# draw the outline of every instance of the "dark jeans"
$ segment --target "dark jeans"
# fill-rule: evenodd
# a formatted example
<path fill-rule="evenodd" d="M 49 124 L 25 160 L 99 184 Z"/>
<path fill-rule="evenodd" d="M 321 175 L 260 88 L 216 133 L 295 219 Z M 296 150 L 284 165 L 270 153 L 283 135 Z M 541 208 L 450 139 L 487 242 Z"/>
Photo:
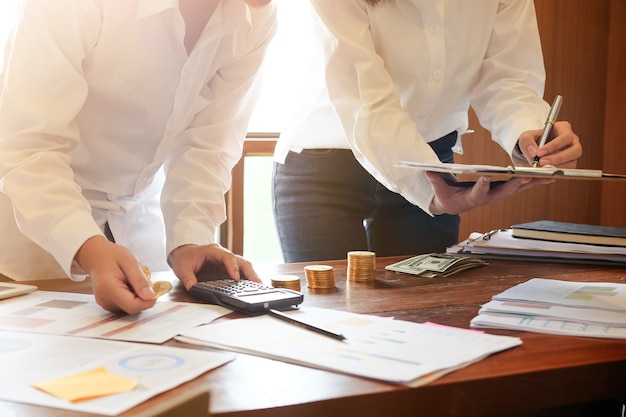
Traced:
<path fill-rule="evenodd" d="M 373 178 L 357 161 L 350 150 L 338 149 L 308 149 L 299 154 L 290 151 L 284 164 L 274 163 L 272 192 L 274 204 L 274 217 L 285 263 L 338 259 L 345 259 L 348 251 L 367 250 L 375 252 L 377 256 L 410 255 L 433 252 L 441 252 L 458 241 L 459 215 L 448 215 L 430 216 L 398 194 L 390 191 Z M 443 138 L 433 147 L 443 162 L 453 162 L 453 155 L 451 149 L 456 140 L 456 132 Z"/>

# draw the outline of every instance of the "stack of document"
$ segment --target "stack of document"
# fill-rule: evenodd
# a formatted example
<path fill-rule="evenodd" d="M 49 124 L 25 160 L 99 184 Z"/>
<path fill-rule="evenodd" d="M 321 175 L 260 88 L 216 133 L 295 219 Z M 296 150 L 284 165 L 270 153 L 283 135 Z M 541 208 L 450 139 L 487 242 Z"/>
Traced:
<path fill-rule="evenodd" d="M 611 246 L 551 241 L 535 239 L 518 238 L 513 235 L 512 229 L 497 229 L 486 233 L 473 233 L 465 240 L 448 248 L 446 252 L 450 254 L 469 256 L 490 259 L 517 259 L 537 261 L 561 262 L 626 266 L 626 246 Z"/>
<path fill-rule="evenodd" d="M 472 257 L 442 253 L 443 254 L 433 253 L 415 256 L 389 265 L 385 267 L 387 270 L 415 275 L 428 278 L 445 277 L 455 274 L 464 270 L 480 266 L 487 265 L 487 263 L 481 259 Z"/>
<path fill-rule="evenodd" d="M 480 331 L 429 324 L 421 324 L 381 317 L 311 307 L 287 312 L 294 320 L 344 335 L 345 339 L 339 340 L 266 315 L 223 321 L 185 330 L 176 339 L 183 342 L 250 354 L 311 367 L 394 383 L 412 386 L 422 385 L 452 371 L 469 365 L 491 354 L 520 345 L 520 338 L 486 334 Z"/>
<path fill-rule="evenodd" d="M 471 320 L 471 326 L 475 328 L 489 328 L 508 329 L 553 334 L 605 338 L 626 339 L 626 284 L 607 282 L 574 282 L 536 278 L 513 287 L 493 297 L 492 300 L 482 306 L 477 317 Z"/>

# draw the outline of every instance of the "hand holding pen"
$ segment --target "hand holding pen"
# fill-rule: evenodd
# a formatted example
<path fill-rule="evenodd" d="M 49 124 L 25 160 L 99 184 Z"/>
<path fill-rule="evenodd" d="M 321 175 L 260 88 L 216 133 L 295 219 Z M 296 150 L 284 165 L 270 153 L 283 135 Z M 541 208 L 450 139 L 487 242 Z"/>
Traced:
<path fill-rule="evenodd" d="M 528 163 L 534 167 L 543 166 L 549 165 L 562 168 L 576 168 L 577 160 L 582 154 L 582 149 L 579 138 L 573 131 L 569 122 L 556 120 L 564 98 L 559 95 L 555 99 L 552 105 L 543 129 L 541 130 L 531 130 L 523 132 L 518 139 L 518 145 Z"/>
<path fill-rule="evenodd" d="M 544 146 L 550 134 L 558 116 L 562 103 L 563 99 L 561 95 L 557 95 L 551 107 L 538 144 L 540 148 Z M 540 158 L 536 155 L 534 158 L 533 163 L 534 168 L 538 167 Z"/>

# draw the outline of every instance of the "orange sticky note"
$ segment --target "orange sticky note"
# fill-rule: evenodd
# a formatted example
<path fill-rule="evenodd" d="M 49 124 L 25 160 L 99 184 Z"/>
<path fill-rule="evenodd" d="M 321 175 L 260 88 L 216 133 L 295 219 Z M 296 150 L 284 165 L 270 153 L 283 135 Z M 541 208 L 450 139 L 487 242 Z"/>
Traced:
<path fill-rule="evenodd" d="M 32 384 L 33 387 L 65 400 L 72 402 L 76 402 L 132 390 L 138 385 L 138 381 L 133 380 L 110 372 L 102 367 L 85 372 Z"/>

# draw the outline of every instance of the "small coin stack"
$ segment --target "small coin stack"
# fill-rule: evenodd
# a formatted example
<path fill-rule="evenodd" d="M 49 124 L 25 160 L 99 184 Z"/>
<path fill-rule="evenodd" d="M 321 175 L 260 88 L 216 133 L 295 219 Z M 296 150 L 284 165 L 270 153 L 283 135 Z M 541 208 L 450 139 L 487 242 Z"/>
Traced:
<path fill-rule="evenodd" d="M 376 258 L 374 252 L 364 251 L 352 251 L 347 253 L 347 279 L 354 282 L 373 281 L 375 278 Z"/>
<path fill-rule="evenodd" d="M 308 265 L 304 267 L 307 283 L 308 288 L 315 289 L 324 289 L 335 288 L 335 281 L 334 270 L 332 266 L 326 265 Z"/>
<path fill-rule="evenodd" d="M 279 275 L 271 278 L 271 283 L 274 288 L 285 288 L 290 289 L 296 291 L 300 291 L 301 289 L 300 278 L 295 275 Z"/>

